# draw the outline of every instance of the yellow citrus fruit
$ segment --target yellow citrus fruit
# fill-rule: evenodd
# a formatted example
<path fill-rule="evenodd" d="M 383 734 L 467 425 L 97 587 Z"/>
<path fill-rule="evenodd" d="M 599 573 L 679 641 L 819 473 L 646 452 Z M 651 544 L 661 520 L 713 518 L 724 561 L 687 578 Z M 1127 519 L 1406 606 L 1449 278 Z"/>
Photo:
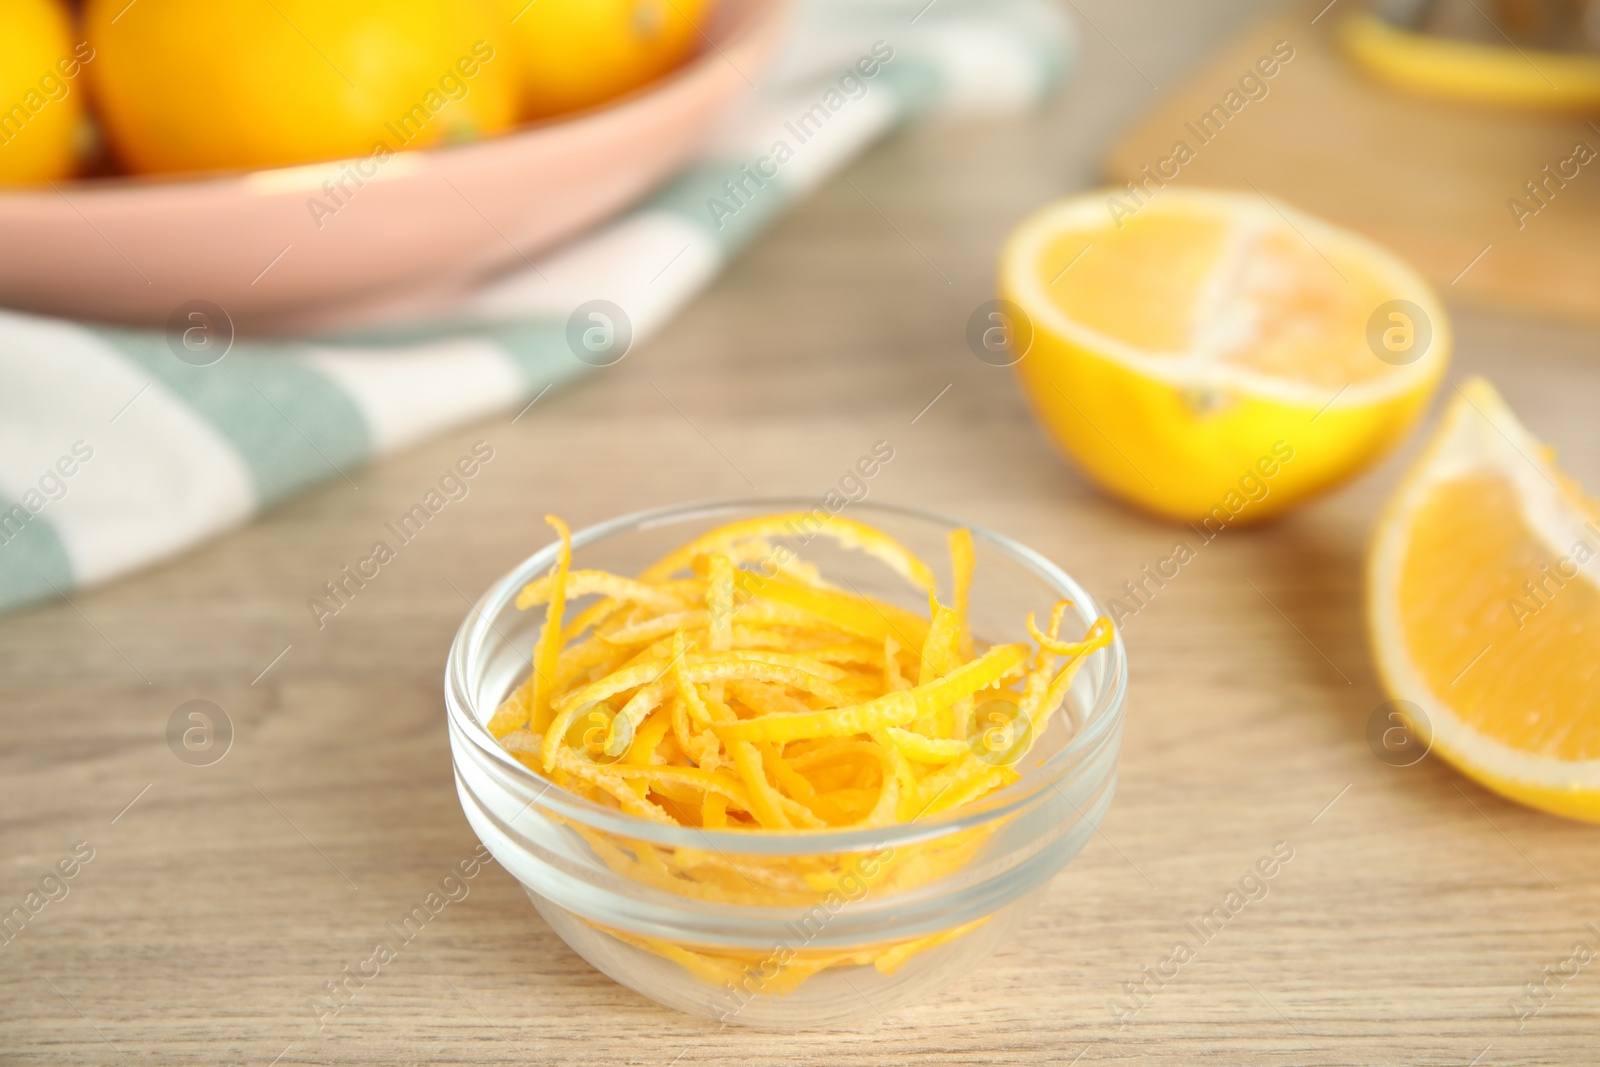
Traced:
<path fill-rule="evenodd" d="M 1263 519 L 1351 476 L 1377 459 L 1414 423 L 1435 388 L 1452 348 L 1449 321 L 1428 284 L 1399 259 L 1370 242 L 1257 195 L 1154 187 L 1137 198 L 1120 189 L 1091 193 L 1055 204 L 1028 218 L 1011 234 L 1001 257 L 998 326 L 968 339 L 1009 337 L 1022 356 L 1015 366 L 1035 412 L 1060 448 L 1109 491 L 1161 515 L 1219 526 Z"/>
<path fill-rule="evenodd" d="M 524 118 L 540 118 L 593 106 L 641 87 L 682 63 L 702 41 L 699 30 L 709 6 L 709 0 L 500 0 L 509 19 L 522 70 L 522 105 Z"/>
<path fill-rule="evenodd" d="M 1368 623 L 1375 658 L 1386 689 L 1430 749 L 1488 788 L 1539 809 L 1600 823 L 1600 507 L 1554 466 L 1552 454 L 1521 425 L 1488 382 L 1476 378 L 1462 386 L 1427 451 L 1408 474 L 1377 529 L 1368 568 Z"/>
<path fill-rule="evenodd" d="M 39 182 L 69 176 L 76 166 L 74 141 L 83 112 L 84 95 L 79 78 L 88 48 L 78 49 L 67 11 L 55 0 L 0 0 L 0 183 Z"/>
<path fill-rule="evenodd" d="M 504 49 L 505 21 L 494 0 L 236 0 L 228 3 L 194 0 L 89 0 L 84 17 L 88 36 L 98 55 L 92 68 L 102 120 L 117 156 L 130 170 L 160 172 L 265 167 L 390 152 L 467 139 L 506 128 L 515 120 L 516 62 Z"/>
<path fill-rule="evenodd" d="M 1506 47 L 1501 40 L 1484 43 L 1398 28 L 1373 12 L 1357 11 L 1340 23 L 1338 35 L 1347 53 L 1377 78 L 1410 91 L 1446 99 L 1493 105 L 1510 105 L 1544 110 L 1590 112 L 1600 105 L 1600 57 L 1585 52 Z"/>

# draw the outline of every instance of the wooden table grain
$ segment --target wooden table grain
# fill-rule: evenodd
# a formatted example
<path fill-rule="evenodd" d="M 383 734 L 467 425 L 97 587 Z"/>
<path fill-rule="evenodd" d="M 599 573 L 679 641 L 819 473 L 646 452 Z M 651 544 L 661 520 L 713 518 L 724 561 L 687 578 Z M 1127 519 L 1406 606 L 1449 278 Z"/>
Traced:
<path fill-rule="evenodd" d="M 1133 680 L 1119 792 L 1101 833 L 1051 886 L 1037 915 L 981 969 L 925 1003 L 850 1030 L 791 1037 L 705 1023 L 657 1007 L 590 969 L 550 932 L 503 869 L 490 865 L 324 1028 L 306 1006 L 476 848 L 452 784 L 440 687 L 446 648 L 472 597 L 546 539 L 539 516 L 556 511 L 578 526 L 641 507 L 751 492 L 821 495 L 877 440 L 896 450 L 870 493 L 990 525 L 1046 552 L 1105 597 L 1169 551 L 1178 531 L 1107 500 L 1050 451 L 1009 376 L 968 354 L 965 318 L 989 293 L 996 245 L 1008 226 L 1037 203 L 1088 184 L 1113 133 L 1259 6 L 1242 0 L 1205 5 L 1079 1 L 1084 52 L 1075 84 L 1041 113 L 1020 119 L 917 130 L 869 154 L 781 223 L 660 335 L 616 365 L 546 397 L 513 424 L 509 412 L 351 473 L 176 561 L 95 591 L 0 618 L 0 911 L 47 887 L 44 906 L 0 946 L 0 1062 L 11 1064 L 541 1064 L 690 1065 L 841 1064 L 1594 1064 L 1600 1042 L 1600 962 L 1571 971 L 1575 945 L 1600 945 L 1600 829 L 1539 815 L 1489 795 L 1432 759 L 1398 770 L 1376 760 L 1364 736 L 1380 702 L 1361 622 L 1360 566 L 1373 518 L 1417 442 L 1351 486 L 1269 527 L 1225 532 L 1126 625 Z M 1600 332 L 1454 307 L 1460 346 L 1452 377 L 1484 372 L 1589 486 L 1600 486 Z M 306 602 L 479 440 L 495 450 L 463 501 L 452 504 L 319 631 Z M 1294 852 L 1263 898 L 1244 909 L 1119 1027 L 1109 1009 L 1280 841 Z M 181 763 L 166 740 L 172 713 L 190 699 L 215 702 L 233 724 L 228 754 L 206 767 Z M 1530 981 L 1550 991 L 1537 1014 L 1518 1019 Z"/>

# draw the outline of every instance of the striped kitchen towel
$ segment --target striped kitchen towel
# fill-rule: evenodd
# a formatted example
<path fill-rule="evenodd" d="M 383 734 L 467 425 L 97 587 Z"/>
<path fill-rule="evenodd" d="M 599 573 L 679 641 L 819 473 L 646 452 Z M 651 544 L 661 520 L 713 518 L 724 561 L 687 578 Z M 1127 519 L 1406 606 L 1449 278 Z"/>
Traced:
<path fill-rule="evenodd" d="M 724 121 L 691 165 L 639 206 L 524 270 L 491 283 L 443 321 L 390 325 L 380 332 L 299 342 L 238 342 L 214 363 L 171 342 L 162 331 L 124 330 L 0 310 L 0 611 L 90 585 L 170 556 L 313 484 L 348 475 L 354 465 L 446 427 L 527 404 L 558 383 L 616 358 L 662 323 L 781 211 L 895 124 L 922 114 L 1016 110 L 1039 100 L 1060 77 L 1073 44 L 1071 28 L 1051 0 L 800 0 L 790 44 L 758 86 Z"/>

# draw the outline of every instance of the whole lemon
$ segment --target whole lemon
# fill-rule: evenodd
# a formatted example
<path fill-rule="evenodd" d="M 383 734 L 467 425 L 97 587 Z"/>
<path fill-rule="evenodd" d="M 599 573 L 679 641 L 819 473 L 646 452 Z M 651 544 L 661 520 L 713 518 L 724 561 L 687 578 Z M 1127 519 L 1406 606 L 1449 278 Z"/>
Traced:
<path fill-rule="evenodd" d="M 58 0 L 0 0 L 0 183 L 38 182 L 69 176 L 75 168 L 74 138 L 83 114 L 84 95 L 79 79 L 84 64 L 93 58 L 92 50 L 75 42 L 69 16 Z"/>
<path fill-rule="evenodd" d="M 700 27 L 709 6 L 708 0 L 500 0 L 510 23 L 522 70 L 522 111 L 525 118 L 540 118 L 593 106 L 647 84 L 682 63 L 701 41 Z"/>
<path fill-rule="evenodd" d="M 106 134 L 119 161 L 136 172 L 163 172 L 266 167 L 421 147 L 502 130 L 515 120 L 517 71 L 504 47 L 505 21 L 494 0 L 254 0 L 136 0 L 89 0 L 84 14 L 88 39 L 97 51 L 93 77 Z"/>

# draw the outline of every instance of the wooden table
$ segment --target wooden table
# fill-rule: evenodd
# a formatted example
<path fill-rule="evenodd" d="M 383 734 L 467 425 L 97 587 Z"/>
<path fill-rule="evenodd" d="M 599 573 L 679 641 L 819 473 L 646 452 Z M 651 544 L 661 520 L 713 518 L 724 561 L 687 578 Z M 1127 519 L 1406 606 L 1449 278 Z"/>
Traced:
<path fill-rule="evenodd" d="M 1364 729 L 1381 696 L 1364 643 L 1359 586 L 1363 547 L 1376 510 L 1416 445 L 1345 490 L 1268 528 L 1224 535 L 1126 627 L 1134 679 L 1119 794 L 1101 834 L 1055 882 L 1036 917 L 982 969 L 929 1002 L 853 1031 L 793 1038 L 707 1024 L 660 1009 L 596 973 L 555 939 L 505 872 L 492 866 L 323 1031 L 305 1005 L 476 846 L 454 794 L 441 700 L 441 666 L 468 599 L 546 539 L 544 512 L 584 524 L 643 506 L 749 492 L 821 494 L 876 440 L 896 448 L 872 496 L 936 508 L 1004 531 L 1054 557 L 1103 596 L 1169 550 L 1175 530 L 1105 499 L 1050 451 L 1008 375 L 971 357 L 962 340 L 967 313 L 988 295 L 996 245 L 1009 224 L 1036 203 L 1089 183 L 1108 138 L 1254 6 L 1084 2 L 1084 58 L 1075 86 L 1042 114 L 1017 121 L 919 131 L 871 154 L 793 214 L 655 340 L 527 413 L 464 428 L 311 493 L 180 560 L 107 588 L 1 618 L 0 906 L 9 911 L 82 841 L 94 856 L 0 953 L 0 1064 L 767 1064 L 772 1063 L 1511 1064 L 1594 1063 L 1600 1032 L 1600 963 L 1592 963 L 1520 1027 L 1507 1004 L 1581 940 L 1600 946 L 1600 829 L 1544 817 L 1488 795 L 1434 760 L 1395 770 L 1369 752 Z M 1484 371 L 1590 486 L 1600 486 L 1600 333 L 1458 309 L 1458 375 Z M 471 489 L 319 633 L 305 601 L 479 438 L 496 452 Z M 1119 1031 L 1106 1006 L 1280 840 L 1295 850 L 1265 899 L 1245 910 Z M 226 758 L 203 768 L 179 762 L 165 740 L 170 715 L 192 698 L 220 704 L 236 734 Z"/>

